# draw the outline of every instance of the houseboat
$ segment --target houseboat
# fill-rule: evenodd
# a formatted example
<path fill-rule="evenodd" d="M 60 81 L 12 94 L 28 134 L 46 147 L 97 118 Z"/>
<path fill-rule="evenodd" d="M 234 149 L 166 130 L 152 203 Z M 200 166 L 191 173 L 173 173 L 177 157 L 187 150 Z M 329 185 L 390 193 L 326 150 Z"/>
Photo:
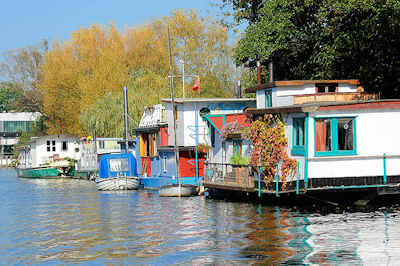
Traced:
<path fill-rule="evenodd" d="M 145 110 L 138 128 L 135 129 L 137 138 L 136 150 L 138 165 L 138 172 L 140 176 L 143 187 L 147 189 L 156 189 L 169 183 L 176 183 L 176 178 L 177 168 L 179 174 L 180 182 L 184 184 L 200 185 L 204 175 L 204 163 L 210 150 L 215 144 L 216 129 L 209 122 L 215 117 L 223 117 L 225 114 L 242 112 L 247 108 L 256 106 L 255 99 L 245 98 L 191 98 L 181 99 L 175 99 L 176 117 L 173 116 L 173 110 L 171 99 L 162 99 L 163 104 L 150 107 Z M 174 133 L 177 137 L 178 163 L 175 163 L 174 142 Z M 176 123 L 176 128 L 174 131 L 174 119 Z"/>
<path fill-rule="evenodd" d="M 81 155 L 80 158 L 77 162 L 75 171 L 75 175 L 80 178 L 88 179 L 92 180 L 98 175 L 99 163 L 102 156 L 107 154 L 111 154 L 122 153 L 125 149 L 125 142 L 122 138 L 100 137 L 94 139 L 90 136 L 80 138 L 80 151 Z M 135 155 L 135 139 L 130 139 L 128 142 L 128 152 Z"/>
<path fill-rule="evenodd" d="M 284 132 L 287 142 L 285 149 L 289 158 L 296 161 L 297 169 L 283 181 L 280 177 L 283 170 L 279 161 L 276 166 L 276 178 L 270 182 L 265 182 L 262 165 L 256 165 L 251 188 L 236 184 L 234 189 L 256 197 L 295 195 L 317 196 L 319 198 L 334 199 L 338 201 L 370 200 L 377 196 L 385 194 L 398 194 L 400 186 L 400 142 L 397 135 L 397 121 L 400 121 L 400 100 L 379 100 L 379 94 L 365 94 L 358 80 L 301 80 L 299 81 L 277 81 L 259 85 L 253 88 L 245 89 L 247 93 L 256 93 L 257 99 L 257 108 L 249 108 L 244 112 L 250 120 L 255 121 L 264 118 L 269 115 L 278 116 L 284 127 Z M 211 195 L 228 195 L 233 191 L 232 187 L 209 181 L 204 185 L 209 188 Z M 339 197 L 339 192 L 349 196 Z"/>
<path fill-rule="evenodd" d="M 34 178 L 47 178 L 70 177 L 74 175 L 75 169 L 75 162 L 80 158 L 79 141 L 78 139 L 68 135 L 50 135 L 52 136 L 35 137 L 31 138 L 27 145 L 19 148 L 19 155 L 16 169 L 19 177 Z"/>

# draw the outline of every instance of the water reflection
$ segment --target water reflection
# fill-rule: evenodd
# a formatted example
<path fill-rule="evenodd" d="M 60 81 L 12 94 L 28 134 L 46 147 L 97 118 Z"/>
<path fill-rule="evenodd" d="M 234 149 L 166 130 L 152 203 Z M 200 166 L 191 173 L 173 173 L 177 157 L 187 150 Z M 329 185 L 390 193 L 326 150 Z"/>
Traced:
<path fill-rule="evenodd" d="M 1 170 L 0 175 L 0 223 L 0 255 L 3 264 L 50 264 L 57 263 L 66 264 L 84 262 L 100 264 L 124 264 L 155 265 L 172 264 L 185 265 L 189 264 L 230 265 L 247 264 L 288 265 L 328 265 L 345 264 L 358 265 L 395 264 L 400 258 L 400 232 L 397 227 L 400 221 L 400 210 L 362 213 L 361 212 L 323 215 L 284 208 L 247 203 L 240 203 L 209 200 L 202 197 L 186 198 L 159 198 L 157 192 L 139 191 L 115 193 L 97 191 L 93 183 L 80 180 L 33 180 L 17 178 L 14 172 Z"/>

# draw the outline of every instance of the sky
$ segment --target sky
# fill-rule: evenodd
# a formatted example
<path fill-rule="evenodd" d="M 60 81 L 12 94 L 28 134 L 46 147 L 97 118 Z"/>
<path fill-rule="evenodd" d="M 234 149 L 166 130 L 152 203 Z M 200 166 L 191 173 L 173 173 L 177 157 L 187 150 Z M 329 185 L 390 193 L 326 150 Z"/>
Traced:
<path fill-rule="evenodd" d="M 2 0 L 0 5 L 2 10 L 0 18 L 0 26 L 2 37 L 0 40 L 0 55 L 8 50 L 21 48 L 37 44 L 44 38 L 50 41 L 57 40 L 66 40 L 74 30 L 89 26 L 94 23 L 107 25 L 112 22 L 122 31 L 126 25 L 131 26 L 148 23 L 153 19 L 169 15 L 171 10 L 183 8 L 188 9 L 193 8 L 197 10 L 202 16 L 219 14 L 219 9 L 211 4 L 219 1 L 217 0 L 131 0 L 17 0 Z"/>

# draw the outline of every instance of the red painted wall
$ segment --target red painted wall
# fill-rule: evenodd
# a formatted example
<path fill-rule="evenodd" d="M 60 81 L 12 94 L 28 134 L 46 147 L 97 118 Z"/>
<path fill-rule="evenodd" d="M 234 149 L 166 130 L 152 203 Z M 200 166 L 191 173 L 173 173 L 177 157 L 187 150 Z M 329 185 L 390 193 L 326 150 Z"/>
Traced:
<path fill-rule="evenodd" d="M 160 146 L 168 146 L 168 127 L 163 127 L 161 128 L 160 129 Z"/>
<path fill-rule="evenodd" d="M 196 175 L 195 155 L 195 151 L 181 151 L 179 154 L 179 176 L 184 177 L 195 177 Z M 204 154 L 202 154 L 198 153 L 198 160 L 199 158 L 198 167 L 198 173 L 200 177 L 204 176 L 204 158 L 205 160 Z"/>
<path fill-rule="evenodd" d="M 241 125 L 244 127 L 246 127 L 250 126 L 249 122 L 246 116 L 242 113 L 238 114 L 227 114 L 225 120 L 227 125 L 227 123 L 230 123 L 236 121 Z"/>
<path fill-rule="evenodd" d="M 141 158 L 142 162 L 142 167 L 141 176 L 143 176 L 146 172 L 147 174 L 147 176 L 151 176 L 151 158 L 149 157 L 143 157 Z"/>
<path fill-rule="evenodd" d="M 223 117 L 221 116 L 217 116 L 219 117 L 208 117 L 208 118 L 220 131 L 222 130 L 224 126 L 223 121 Z"/>
<path fill-rule="evenodd" d="M 324 106 L 320 106 L 318 110 L 320 111 L 341 110 L 350 110 L 371 109 L 396 109 L 400 108 L 400 101 L 383 101 L 381 102 L 376 102 L 362 103 L 348 104 L 338 105 Z"/>

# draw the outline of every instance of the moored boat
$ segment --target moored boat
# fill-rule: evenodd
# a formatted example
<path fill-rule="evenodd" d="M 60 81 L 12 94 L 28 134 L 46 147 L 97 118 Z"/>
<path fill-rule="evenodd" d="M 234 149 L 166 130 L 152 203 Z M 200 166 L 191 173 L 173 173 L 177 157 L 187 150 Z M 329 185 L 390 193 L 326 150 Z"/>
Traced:
<path fill-rule="evenodd" d="M 159 196 L 162 197 L 189 197 L 197 194 L 197 187 L 193 185 L 187 184 L 167 184 L 169 185 L 162 186 L 159 190 Z"/>
<path fill-rule="evenodd" d="M 75 160 L 74 155 L 76 153 L 72 146 L 71 152 L 68 152 L 68 147 L 73 145 L 72 140 L 66 137 L 62 138 L 51 136 L 46 136 L 39 138 L 32 138 L 27 145 L 18 148 L 19 152 L 16 168 L 17 173 L 19 177 L 32 178 L 49 178 L 72 177 L 75 172 Z M 65 149 L 63 151 L 61 146 Z"/>
<path fill-rule="evenodd" d="M 136 160 L 134 156 L 130 153 L 120 153 L 116 154 L 107 154 L 102 156 L 100 163 L 99 175 L 95 180 L 98 190 L 108 190 L 112 191 L 119 190 L 133 190 L 138 189 L 139 185 L 139 178 L 137 177 Z"/>

